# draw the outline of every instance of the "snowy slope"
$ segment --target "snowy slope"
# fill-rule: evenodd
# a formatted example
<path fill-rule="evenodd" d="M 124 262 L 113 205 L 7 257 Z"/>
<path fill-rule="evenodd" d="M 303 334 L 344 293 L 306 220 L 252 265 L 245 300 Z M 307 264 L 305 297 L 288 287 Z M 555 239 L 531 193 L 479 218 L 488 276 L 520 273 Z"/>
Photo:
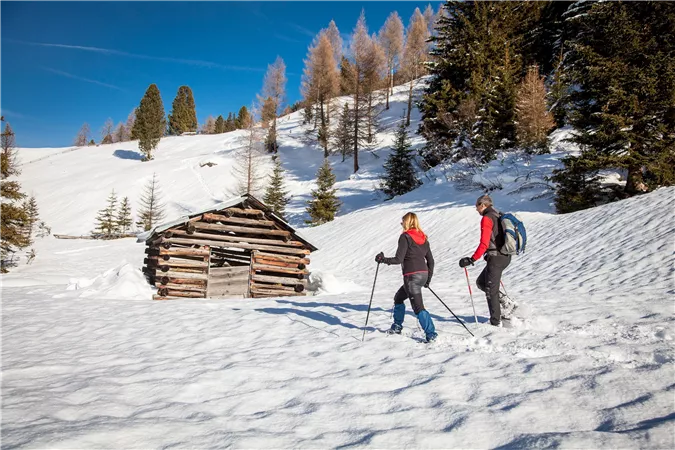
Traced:
<path fill-rule="evenodd" d="M 447 179 L 450 174 L 440 169 L 430 174 L 422 188 L 387 203 L 373 190 L 391 134 L 385 134 L 377 151 L 381 158 L 364 153 L 362 173 L 350 178 L 351 161 L 334 160 L 345 208 L 334 222 L 302 231 L 320 250 L 311 255 L 312 282 L 320 289 L 311 297 L 285 299 L 150 301 L 152 291 L 140 275 L 144 248 L 133 239 L 106 241 L 40 240 L 35 261 L 2 277 L 2 443 L 8 448 L 121 448 L 214 447 L 261 448 L 310 447 L 438 448 L 553 447 L 576 448 L 671 448 L 675 446 L 673 395 L 675 372 L 673 304 L 675 266 L 675 227 L 672 214 L 675 187 L 562 217 L 551 213 L 550 198 L 530 199 L 541 191 L 523 189 L 522 173 L 545 172 L 557 164 L 556 154 L 537 157 L 527 163 L 506 158 L 473 177 L 475 182 L 498 181 L 505 189 L 493 193 L 498 207 L 518 213 L 528 226 L 528 253 L 515 258 L 503 277 L 507 291 L 522 306 L 512 328 L 496 329 L 485 324 L 488 312 L 484 297 L 473 291 L 479 323 L 475 325 L 464 275 L 456 261 L 476 249 L 479 219 L 473 205 L 479 191 Z M 156 169 L 175 215 L 215 202 L 230 183 L 226 175 L 232 149 L 237 146 L 235 134 L 164 139 L 155 161 L 147 163 L 112 156 L 114 146 L 68 150 L 35 150 L 23 167 L 22 182 L 36 192 L 43 216 L 56 232 L 87 233 L 111 186 L 131 196 Z M 427 290 L 424 301 L 436 323 L 439 340 L 430 346 L 419 342 L 422 334 L 409 310 L 403 336 L 386 336 L 393 294 L 400 284 L 400 268 L 380 267 L 365 342 L 360 342 L 375 271 L 374 254 L 394 252 L 403 213 L 416 211 L 433 247 L 438 269 L 431 286 L 476 335 L 472 338 Z M 293 115 L 281 121 L 282 160 L 290 173 L 295 224 L 301 223 L 303 205 L 322 155 L 300 139 L 299 117 Z M 198 163 L 217 158 L 218 166 L 200 168 Z M 404 95 L 399 100 L 390 116 L 400 116 Z M 469 268 L 472 283 L 484 265 Z"/>

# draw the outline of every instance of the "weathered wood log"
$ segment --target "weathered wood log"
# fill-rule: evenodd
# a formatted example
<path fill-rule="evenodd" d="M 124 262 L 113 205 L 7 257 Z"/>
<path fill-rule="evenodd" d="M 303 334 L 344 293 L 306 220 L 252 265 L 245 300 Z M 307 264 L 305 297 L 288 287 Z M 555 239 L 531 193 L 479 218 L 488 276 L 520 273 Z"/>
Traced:
<path fill-rule="evenodd" d="M 238 214 L 242 215 L 253 216 L 263 217 L 264 215 L 263 211 L 255 209 L 250 209 L 232 208 L 228 208 L 224 210 L 225 213 Z"/>
<path fill-rule="evenodd" d="M 208 279 L 208 275 L 204 273 L 194 273 L 182 272 L 171 270 L 170 271 L 162 273 L 162 277 L 166 276 L 166 277 L 178 279 L 183 279 L 202 280 L 206 281 Z"/>
<path fill-rule="evenodd" d="M 186 278 L 179 277 L 173 276 L 169 277 L 164 273 L 162 273 L 161 276 L 157 277 L 157 281 L 162 284 L 174 283 L 177 284 L 189 284 L 193 285 L 206 286 L 206 280 L 197 279 L 191 278 L 190 279 Z"/>
<path fill-rule="evenodd" d="M 251 288 L 270 289 L 274 289 L 286 291 L 293 291 L 295 290 L 294 286 L 286 286 L 276 283 L 268 283 L 257 281 L 252 280 L 250 283 Z"/>
<path fill-rule="evenodd" d="M 172 267 L 187 267 L 204 268 L 208 267 L 208 262 L 201 260 L 192 260 L 173 257 L 172 259 L 168 254 L 163 256 L 149 256 L 148 258 L 144 259 L 144 263 L 150 265 L 164 265 Z"/>
<path fill-rule="evenodd" d="M 308 275 L 308 271 L 296 268 L 286 267 L 280 267 L 278 266 L 259 263 L 252 263 L 252 269 L 254 270 L 274 272 L 280 273 Z"/>
<path fill-rule="evenodd" d="M 262 219 L 249 219 L 229 216 L 217 214 L 204 214 L 204 221 L 209 222 L 220 222 L 238 224 L 246 225 L 250 225 L 256 227 L 274 227 L 275 222 L 271 221 Z"/>
<path fill-rule="evenodd" d="M 296 269 L 298 268 L 298 264 L 286 262 L 276 261 L 270 260 L 268 259 L 256 258 L 252 261 L 256 264 L 261 264 L 283 268 L 287 268 Z"/>
<path fill-rule="evenodd" d="M 206 293 L 206 287 L 199 286 L 195 285 L 191 285 L 171 283 L 165 284 L 160 284 L 156 286 L 160 289 L 171 289 L 184 291 Z"/>
<path fill-rule="evenodd" d="M 260 256 L 260 257 L 273 260 L 288 262 L 309 264 L 311 260 L 307 257 L 300 257 L 294 256 L 282 255 L 260 251 L 253 252 L 254 257 Z M 304 254 L 309 254 L 309 250 Z"/>
<path fill-rule="evenodd" d="M 191 222 L 189 222 L 186 226 L 186 233 L 189 235 L 194 234 L 196 230 L 195 224 Z"/>
<path fill-rule="evenodd" d="M 254 238 L 253 237 L 237 236 L 215 233 L 203 233 L 197 232 L 190 234 L 182 230 L 174 230 L 171 236 L 164 235 L 166 238 L 170 238 L 174 236 L 182 236 L 199 239 L 205 239 L 228 242 L 241 242 L 255 244 L 264 244 L 294 247 L 303 247 L 304 245 L 298 241 L 288 241 L 288 242 L 276 239 Z M 200 228 L 203 225 L 212 226 L 209 224 L 199 224 Z"/>
<path fill-rule="evenodd" d="M 180 247 L 175 247 L 177 248 L 167 249 L 161 248 L 159 251 L 159 255 L 164 256 L 164 255 L 172 257 L 175 256 L 181 256 L 204 257 L 208 257 L 211 252 L 207 249 L 200 249 Z"/>
<path fill-rule="evenodd" d="M 204 298 L 204 294 L 196 292 L 190 292 L 177 290 L 163 289 L 162 292 L 157 294 L 153 296 L 153 299 L 158 300 L 163 300 L 171 298 L 169 297 L 188 298 Z"/>
<path fill-rule="evenodd" d="M 281 297 L 286 297 L 303 296 L 306 294 L 292 291 L 287 291 L 265 290 L 258 290 L 260 289 L 255 290 L 251 289 L 251 296 L 254 298 L 258 298 Z"/>
<path fill-rule="evenodd" d="M 213 240 L 174 238 L 168 238 L 170 239 L 163 238 L 163 245 L 166 244 L 195 244 L 213 246 L 218 246 L 256 250 L 265 250 L 271 252 L 296 255 L 305 255 L 310 253 L 309 249 L 290 248 L 267 245 L 251 244 L 232 242 L 225 243 Z"/>
<path fill-rule="evenodd" d="M 250 278 L 254 281 L 259 281 L 273 283 L 278 283 L 278 284 L 294 286 L 297 284 L 301 284 L 305 282 L 304 280 L 300 280 L 296 278 L 292 277 L 270 276 L 268 275 L 252 274 Z"/>
<path fill-rule="evenodd" d="M 229 287 L 235 288 L 236 287 L 243 288 L 244 290 L 248 287 L 249 281 L 248 276 L 242 278 L 218 279 L 209 280 L 207 287 L 208 290 L 223 289 Z"/>
<path fill-rule="evenodd" d="M 291 233 L 285 230 L 242 227 L 233 225 L 227 225 L 203 223 L 195 223 L 195 228 L 199 230 L 208 230 L 226 232 L 272 236 L 290 237 Z"/>
<path fill-rule="evenodd" d="M 249 274 L 249 269 L 245 266 L 238 266 L 234 267 L 214 267 L 210 269 L 209 274 L 212 276 L 230 275 L 235 274 Z"/>

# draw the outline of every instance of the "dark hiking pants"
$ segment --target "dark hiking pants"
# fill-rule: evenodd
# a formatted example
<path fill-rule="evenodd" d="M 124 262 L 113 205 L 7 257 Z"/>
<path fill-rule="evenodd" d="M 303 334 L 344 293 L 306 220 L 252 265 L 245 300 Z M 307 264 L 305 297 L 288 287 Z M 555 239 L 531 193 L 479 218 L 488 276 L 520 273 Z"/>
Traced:
<path fill-rule="evenodd" d="M 395 295 L 394 300 L 395 305 L 403 304 L 405 300 L 409 298 L 415 315 L 418 315 L 420 311 L 425 310 L 422 297 L 422 290 L 428 278 L 428 274 L 427 271 L 404 276 L 404 283 Z"/>
<path fill-rule="evenodd" d="M 487 265 L 478 277 L 476 281 L 477 287 L 486 293 L 486 296 L 490 314 L 490 323 L 495 326 L 501 322 L 501 308 L 499 300 L 499 290 L 502 273 L 509 264 L 511 260 L 511 256 L 507 256 L 499 254 L 488 254 L 486 258 Z"/>

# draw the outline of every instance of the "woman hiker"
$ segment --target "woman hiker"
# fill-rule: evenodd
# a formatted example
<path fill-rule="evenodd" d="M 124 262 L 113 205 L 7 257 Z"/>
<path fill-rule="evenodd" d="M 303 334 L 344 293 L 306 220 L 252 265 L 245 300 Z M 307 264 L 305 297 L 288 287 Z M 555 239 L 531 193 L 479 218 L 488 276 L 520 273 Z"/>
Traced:
<path fill-rule="evenodd" d="M 424 307 L 422 296 L 422 287 L 428 287 L 433 274 L 434 262 L 428 239 L 421 229 L 417 215 L 410 212 L 404 215 L 401 223 L 403 230 L 398 241 L 398 248 L 394 257 L 386 258 L 381 251 L 375 258 L 376 262 L 391 265 L 402 264 L 403 284 L 394 297 L 394 321 L 388 333 L 400 334 L 405 315 L 405 306 L 404 301 L 409 298 L 414 312 L 418 319 L 421 326 L 425 333 L 427 342 L 434 341 L 437 337 L 432 319 Z"/>

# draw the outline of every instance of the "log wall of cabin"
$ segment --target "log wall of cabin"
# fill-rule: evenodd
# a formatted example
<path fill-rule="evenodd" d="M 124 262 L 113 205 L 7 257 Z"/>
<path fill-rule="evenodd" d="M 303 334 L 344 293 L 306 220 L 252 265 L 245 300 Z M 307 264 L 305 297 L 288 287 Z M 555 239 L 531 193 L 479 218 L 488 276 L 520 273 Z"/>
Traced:
<path fill-rule="evenodd" d="M 231 296 L 260 297 L 303 295 L 306 288 L 310 250 L 301 242 L 294 240 L 291 231 L 282 229 L 272 217 L 267 217 L 263 211 L 254 208 L 238 207 L 199 215 L 180 225 L 153 236 L 148 242 L 146 265 L 143 270 L 151 283 L 158 287 L 157 299 L 176 297 L 198 298 Z"/>

